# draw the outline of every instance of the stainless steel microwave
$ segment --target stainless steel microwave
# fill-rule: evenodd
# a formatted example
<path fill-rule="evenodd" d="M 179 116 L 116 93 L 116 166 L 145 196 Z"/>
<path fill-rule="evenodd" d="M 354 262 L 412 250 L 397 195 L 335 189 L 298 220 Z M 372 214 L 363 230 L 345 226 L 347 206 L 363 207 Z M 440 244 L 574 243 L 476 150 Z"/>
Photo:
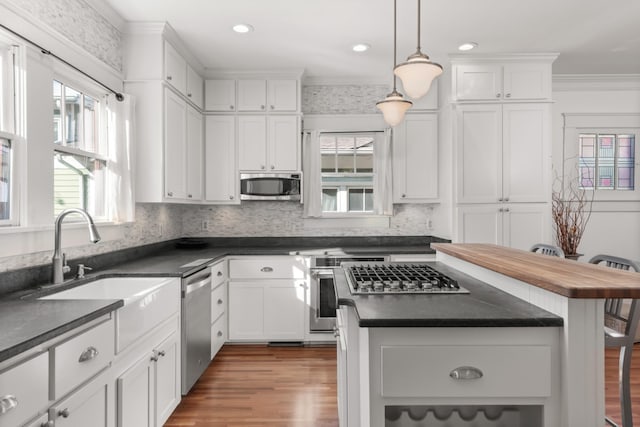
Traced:
<path fill-rule="evenodd" d="M 301 191 L 302 177 L 301 173 L 244 173 L 240 175 L 240 200 L 274 200 L 297 201 L 301 200 Z"/>

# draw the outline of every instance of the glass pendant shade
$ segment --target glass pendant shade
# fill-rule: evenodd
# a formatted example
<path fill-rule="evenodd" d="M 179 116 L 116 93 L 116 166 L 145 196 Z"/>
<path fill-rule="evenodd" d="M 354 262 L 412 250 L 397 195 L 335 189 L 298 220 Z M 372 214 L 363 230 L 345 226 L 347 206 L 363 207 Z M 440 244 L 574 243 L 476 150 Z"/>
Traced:
<path fill-rule="evenodd" d="M 412 106 L 412 102 L 404 99 L 402 95 L 394 89 L 394 91 L 387 95 L 385 99 L 376 103 L 376 107 L 382 111 L 384 120 L 388 125 L 393 127 L 401 123 L 407 110 Z"/>
<path fill-rule="evenodd" d="M 430 61 L 428 56 L 419 51 L 409 57 L 406 62 L 398 65 L 394 69 L 394 74 L 401 79 L 404 90 L 408 96 L 414 99 L 420 98 L 428 92 L 433 80 L 443 73 L 443 69 L 441 65 Z"/>

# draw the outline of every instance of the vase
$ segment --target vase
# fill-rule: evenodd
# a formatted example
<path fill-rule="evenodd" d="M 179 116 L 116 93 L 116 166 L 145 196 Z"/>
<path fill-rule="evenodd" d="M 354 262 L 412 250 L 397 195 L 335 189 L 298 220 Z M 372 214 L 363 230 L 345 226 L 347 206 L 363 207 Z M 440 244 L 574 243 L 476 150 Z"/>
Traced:
<path fill-rule="evenodd" d="M 574 254 L 566 254 L 565 252 L 565 258 L 568 259 L 576 261 L 582 256 L 585 254 L 576 253 Z"/>

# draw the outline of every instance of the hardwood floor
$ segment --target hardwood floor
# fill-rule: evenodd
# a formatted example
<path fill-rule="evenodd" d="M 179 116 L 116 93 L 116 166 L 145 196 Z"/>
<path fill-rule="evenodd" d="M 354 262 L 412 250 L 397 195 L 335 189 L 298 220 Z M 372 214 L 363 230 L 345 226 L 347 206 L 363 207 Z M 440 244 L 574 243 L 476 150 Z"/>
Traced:
<path fill-rule="evenodd" d="M 189 394 L 182 401 L 165 426 L 170 427 L 184 426 L 205 427 L 242 427 L 277 426 L 338 427 L 336 394 L 336 347 L 280 347 L 225 345 Z M 605 355 L 606 413 L 616 422 L 621 422 L 618 396 L 618 352 L 608 348 Z M 632 368 L 632 392 L 634 424 L 640 427 L 640 343 L 634 349 Z"/>

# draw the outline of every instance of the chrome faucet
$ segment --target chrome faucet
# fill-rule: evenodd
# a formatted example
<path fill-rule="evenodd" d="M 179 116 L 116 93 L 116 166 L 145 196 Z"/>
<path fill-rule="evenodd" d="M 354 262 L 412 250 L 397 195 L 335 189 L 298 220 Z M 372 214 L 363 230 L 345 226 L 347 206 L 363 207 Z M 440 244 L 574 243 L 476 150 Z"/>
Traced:
<path fill-rule="evenodd" d="M 55 221 L 55 240 L 54 253 L 52 258 L 53 276 L 53 284 L 58 284 L 63 282 L 64 278 L 64 273 L 69 271 L 71 268 L 66 265 L 65 254 L 60 255 L 61 249 L 61 225 L 65 216 L 72 213 L 78 213 L 84 217 L 88 224 L 90 241 L 93 243 L 97 243 L 101 238 L 90 215 L 85 210 L 78 208 L 70 208 L 61 212 L 57 217 Z"/>

